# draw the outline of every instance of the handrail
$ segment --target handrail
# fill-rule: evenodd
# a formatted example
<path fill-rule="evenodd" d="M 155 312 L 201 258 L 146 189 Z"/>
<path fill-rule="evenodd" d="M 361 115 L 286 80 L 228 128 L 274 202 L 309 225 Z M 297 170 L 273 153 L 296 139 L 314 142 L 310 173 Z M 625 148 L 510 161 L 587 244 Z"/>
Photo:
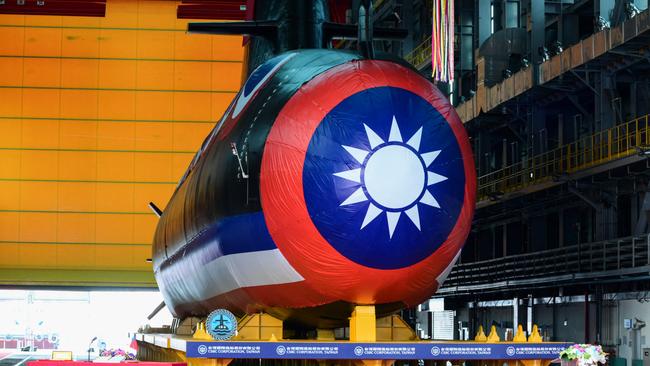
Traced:
<path fill-rule="evenodd" d="M 518 190 L 531 185 L 547 182 L 564 174 L 578 171 L 602 164 L 617 159 L 633 155 L 650 144 L 650 138 L 648 120 L 649 114 L 636 119 L 593 134 L 557 148 L 537 155 L 484 175 L 478 177 L 478 193 L 479 201 L 485 200 L 494 195 Z"/>
<path fill-rule="evenodd" d="M 619 246 L 622 244 L 636 242 L 636 240 L 647 240 L 647 236 L 631 236 L 629 237 L 578 244 L 553 249 L 503 257 L 495 259 L 471 263 L 472 266 L 477 265 L 499 265 L 505 262 L 521 262 L 530 259 L 537 259 L 551 257 L 555 255 L 565 256 L 569 253 L 576 253 L 576 255 L 581 251 L 586 251 L 583 249 L 593 249 L 592 247 L 604 247 L 610 244 Z M 593 250 L 588 252 L 593 255 Z M 464 264 L 458 264 L 461 266 Z"/>
<path fill-rule="evenodd" d="M 417 67 L 427 60 L 431 61 L 430 60 L 431 56 L 432 44 L 432 39 L 430 35 L 421 43 L 415 48 L 411 52 L 404 56 L 405 60 L 414 66 Z"/>
<path fill-rule="evenodd" d="M 594 242 L 577 244 L 558 248 L 474 262 L 456 264 L 445 283 L 444 288 L 459 285 L 478 285 L 504 281 L 537 278 L 570 274 L 602 272 L 650 266 L 650 233 L 638 236 L 632 236 Z"/>

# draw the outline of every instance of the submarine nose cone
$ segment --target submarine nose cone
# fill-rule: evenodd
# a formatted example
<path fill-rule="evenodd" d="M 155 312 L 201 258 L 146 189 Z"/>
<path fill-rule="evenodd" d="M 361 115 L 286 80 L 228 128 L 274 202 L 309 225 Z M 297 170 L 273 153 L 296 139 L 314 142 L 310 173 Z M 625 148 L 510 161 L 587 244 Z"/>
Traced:
<path fill-rule="evenodd" d="M 467 135 L 453 108 L 434 86 L 412 70 L 392 62 L 372 60 L 361 60 L 340 65 L 320 75 L 301 87 L 280 112 L 269 134 L 262 159 L 260 186 L 264 217 L 274 242 L 293 267 L 320 292 L 337 293 L 342 300 L 370 303 L 417 300 L 431 295 L 439 285 L 436 280 L 445 274 L 460 250 L 468 234 L 475 203 L 476 180 L 472 155 Z M 405 284 L 403 280 L 415 274 L 424 279 Z"/>

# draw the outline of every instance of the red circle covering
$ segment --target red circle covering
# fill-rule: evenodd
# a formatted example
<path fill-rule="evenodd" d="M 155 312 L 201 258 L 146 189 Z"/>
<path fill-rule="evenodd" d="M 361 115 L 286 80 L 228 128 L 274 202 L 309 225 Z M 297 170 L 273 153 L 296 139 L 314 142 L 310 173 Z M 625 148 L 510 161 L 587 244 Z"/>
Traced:
<path fill-rule="evenodd" d="M 316 303 L 306 303 L 301 306 L 313 306 L 339 300 L 360 304 L 376 304 L 402 301 L 409 305 L 415 305 L 433 294 L 438 286 L 437 279 L 459 252 L 469 232 L 475 204 L 476 176 L 470 144 L 464 128 L 454 109 L 447 100 L 432 84 L 410 69 L 392 62 L 373 60 L 350 61 L 329 70 L 301 87 L 280 112 L 268 136 L 262 160 L 260 183 L 262 208 L 271 237 L 287 260 L 305 279 L 299 287 L 305 291 L 303 298 Z M 432 254 L 420 262 L 404 268 L 387 270 L 371 268 L 355 263 L 339 253 L 321 235 L 310 218 L 303 192 L 303 167 L 309 142 L 317 127 L 329 111 L 349 96 L 366 89 L 385 86 L 406 89 L 420 96 L 437 109 L 449 124 L 456 138 L 462 155 L 466 179 L 463 205 L 455 226 L 444 243 Z"/>

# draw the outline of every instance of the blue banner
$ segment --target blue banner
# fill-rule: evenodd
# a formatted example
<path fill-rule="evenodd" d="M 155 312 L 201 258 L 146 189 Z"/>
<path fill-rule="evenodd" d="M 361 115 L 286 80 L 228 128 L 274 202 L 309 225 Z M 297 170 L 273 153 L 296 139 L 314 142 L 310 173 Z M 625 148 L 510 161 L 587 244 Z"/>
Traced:
<path fill-rule="evenodd" d="M 186 356 L 192 358 L 270 359 L 351 359 L 406 360 L 517 360 L 538 359 L 549 360 L 556 359 L 561 351 L 570 345 L 569 343 L 488 343 L 454 342 L 437 343 L 433 342 L 407 343 L 360 343 L 338 342 L 234 342 L 189 341 L 186 344 Z"/>

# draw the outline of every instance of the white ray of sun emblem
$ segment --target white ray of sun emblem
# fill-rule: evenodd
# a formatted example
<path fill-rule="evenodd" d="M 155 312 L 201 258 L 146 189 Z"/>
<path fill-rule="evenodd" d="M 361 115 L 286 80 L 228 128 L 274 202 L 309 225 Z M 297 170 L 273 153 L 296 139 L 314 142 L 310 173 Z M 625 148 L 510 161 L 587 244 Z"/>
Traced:
<path fill-rule="evenodd" d="M 440 208 L 439 203 L 428 190 L 429 186 L 445 181 L 447 177 L 426 170 L 438 156 L 441 150 L 424 153 L 419 153 L 422 127 L 408 140 L 404 143 L 395 117 L 393 116 L 388 142 L 384 140 L 368 126 L 364 124 L 365 131 L 372 150 L 366 150 L 344 145 L 340 145 L 360 164 L 360 168 L 334 173 L 335 176 L 360 184 L 358 188 L 339 205 L 344 206 L 370 201 L 366 214 L 360 229 L 364 228 L 381 214 L 386 211 L 389 235 L 391 239 L 402 213 L 405 213 L 418 230 L 421 230 L 418 203 Z"/>

